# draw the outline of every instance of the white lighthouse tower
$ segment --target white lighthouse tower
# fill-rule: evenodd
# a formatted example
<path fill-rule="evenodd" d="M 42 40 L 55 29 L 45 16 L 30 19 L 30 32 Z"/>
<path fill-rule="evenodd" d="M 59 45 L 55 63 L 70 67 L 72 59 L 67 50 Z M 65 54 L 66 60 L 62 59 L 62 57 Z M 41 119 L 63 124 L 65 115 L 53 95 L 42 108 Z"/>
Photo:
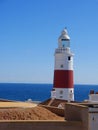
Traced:
<path fill-rule="evenodd" d="M 70 101 L 74 101 L 74 93 L 73 76 L 73 54 L 70 50 L 70 37 L 68 35 L 66 27 L 61 33 L 60 37 L 58 39 L 58 47 L 55 51 L 55 58 L 54 75 L 53 88 L 51 92 L 51 98 L 60 99 Z"/>

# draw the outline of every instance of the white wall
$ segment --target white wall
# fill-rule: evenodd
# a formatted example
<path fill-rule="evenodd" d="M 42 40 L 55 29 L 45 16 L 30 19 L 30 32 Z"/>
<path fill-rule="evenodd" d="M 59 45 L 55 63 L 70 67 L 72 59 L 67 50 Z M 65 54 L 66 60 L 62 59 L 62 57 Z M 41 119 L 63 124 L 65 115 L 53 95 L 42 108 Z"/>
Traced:
<path fill-rule="evenodd" d="M 98 102 L 98 94 L 90 94 L 89 97 L 89 101 L 94 102 Z"/>
<path fill-rule="evenodd" d="M 89 113 L 89 130 L 98 130 L 98 113 Z"/>
<path fill-rule="evenodd" d="M 70 101 L 74 101 L 74 89 L 72 88 L 55 88 L 56 94 L 55 92 L 56 96 L 56 99 L 62 99 Z"/>
<path fill-rule="evenodd" d="M 69 53 L 65 50 L 66 51 L 62 51 L 59 53 L 55 53 L 55 68 L 54 66 L 55 70 L 73 70 L 73 55 L 70 51 Z M 71 59 L 69 61 L 68 58 L 70 55 Z M 63 65 L 63 67 L 60 66 Z"/>

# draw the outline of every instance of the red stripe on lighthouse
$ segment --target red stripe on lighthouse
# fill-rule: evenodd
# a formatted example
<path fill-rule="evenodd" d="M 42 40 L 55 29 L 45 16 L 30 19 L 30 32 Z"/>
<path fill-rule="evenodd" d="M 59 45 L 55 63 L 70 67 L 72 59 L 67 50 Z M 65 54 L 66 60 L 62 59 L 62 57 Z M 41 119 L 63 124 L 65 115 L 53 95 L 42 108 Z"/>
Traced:
<path fill-rule="evenodd" d="M 73 88 L 73 70 L 55 70 L 54 73 L 54 88 Z"/>

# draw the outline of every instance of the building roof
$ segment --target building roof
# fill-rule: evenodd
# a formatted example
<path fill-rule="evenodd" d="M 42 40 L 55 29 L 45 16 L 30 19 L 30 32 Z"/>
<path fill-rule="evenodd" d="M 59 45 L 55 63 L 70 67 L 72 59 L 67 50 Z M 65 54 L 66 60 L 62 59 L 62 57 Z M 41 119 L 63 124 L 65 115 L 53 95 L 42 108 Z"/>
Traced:
<path fill-rule="evenodd" d="M 51 99 L 51 98 L 41 103 L 43 105 L 51 106 L 56 107 L 60 107 L 60 105 L 61 105 L 63 109 L 65 105 L 68 101 L 67 100 L 55 99 Z M 74 102 L 76 101 L 72 101 L 70 102 Z"/>

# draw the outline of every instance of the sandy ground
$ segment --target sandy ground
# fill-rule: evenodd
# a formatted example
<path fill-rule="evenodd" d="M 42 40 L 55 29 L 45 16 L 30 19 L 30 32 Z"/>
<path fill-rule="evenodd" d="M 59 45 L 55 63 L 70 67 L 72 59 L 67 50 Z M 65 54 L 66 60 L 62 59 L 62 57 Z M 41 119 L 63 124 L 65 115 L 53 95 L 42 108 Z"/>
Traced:
<path fill-rule="evenodd" d="M 32 108 L 25 108 L 27 107 L 21 108 L 0 108 L 0 120 L 65 120 L 63 119 L 65 118 L 58 116 L 50 111 L 44 108 L 39 106 L 36 106 Z"/>
<path fill-rule="evenodd" d="M 38 105 L 34 103 L 24 102 L 0 102 L 0 108 L 18 108 L 16 107 L 25 108 L 31 108 L 36 106 Z"/>

